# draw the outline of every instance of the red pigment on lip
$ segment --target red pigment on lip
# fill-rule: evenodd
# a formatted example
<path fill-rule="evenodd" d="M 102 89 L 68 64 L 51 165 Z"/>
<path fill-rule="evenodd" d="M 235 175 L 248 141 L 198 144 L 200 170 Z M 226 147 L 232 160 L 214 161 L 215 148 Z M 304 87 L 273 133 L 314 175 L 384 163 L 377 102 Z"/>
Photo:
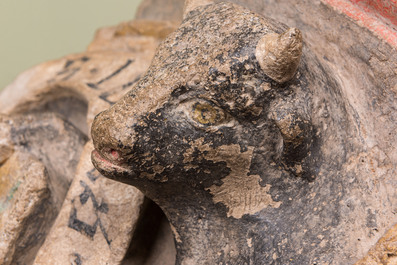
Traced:
<path fill-rule="evenodd" d="M 103 163 L 106 167 L 112 167 L 113 165 L 113 163 L 112 163 L 100 155 L 99 152 L 95 151 L 95 155 L 97 159 Z"/>
<path fill-rule="evenodd" d="M 120 155 L 118 151 L 114 150 L 111 150 L 110 155 L 111 153 L 112 158 L 115 160 L 119 159 Z"/>

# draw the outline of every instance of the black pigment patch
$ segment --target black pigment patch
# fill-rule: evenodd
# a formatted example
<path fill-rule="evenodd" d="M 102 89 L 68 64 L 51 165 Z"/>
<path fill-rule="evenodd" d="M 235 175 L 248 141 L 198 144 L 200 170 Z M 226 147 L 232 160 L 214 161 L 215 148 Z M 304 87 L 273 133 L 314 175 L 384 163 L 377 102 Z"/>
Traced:
<path fill-rule="evenodd" d="M 191 90 L 186 86 L 180 86 L 176 88 L 171 92 L 171 96 L 174 98 L 177 98 L 183 94 L 184 94 Z"/>

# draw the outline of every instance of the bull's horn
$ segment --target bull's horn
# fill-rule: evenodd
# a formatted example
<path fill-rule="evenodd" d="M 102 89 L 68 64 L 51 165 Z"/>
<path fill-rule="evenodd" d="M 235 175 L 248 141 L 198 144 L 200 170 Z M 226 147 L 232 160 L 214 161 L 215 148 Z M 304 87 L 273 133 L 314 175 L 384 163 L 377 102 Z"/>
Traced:
<path fill-rule="evenodd" d="M 213 0 L 185 0 L 184 8 L 183 13 L 183 18 L 185 18 L 189 12 L 196 8 L 200 6 L 211 4 L 215 3 L 214 2 Z"/>
<path fill-rule="evenodd" d="M 271 33 L 264 36 L 259 42 L 256 48 L 256 57 L 264 73 L 277 82 L 282 83 L 290 80 L 294 76 L 298 66 L 302 52 L 302 34 L 297 28 L 291 28 L 281 34 Z"/>

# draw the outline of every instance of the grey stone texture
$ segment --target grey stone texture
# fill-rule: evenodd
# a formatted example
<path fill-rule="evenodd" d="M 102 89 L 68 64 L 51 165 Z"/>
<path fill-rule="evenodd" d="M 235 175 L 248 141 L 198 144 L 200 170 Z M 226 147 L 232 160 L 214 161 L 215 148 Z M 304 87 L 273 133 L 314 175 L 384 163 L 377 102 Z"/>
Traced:
<path fill-rule="evenodd" d="M 229 1 L 242 6 L 227 4 L 211 5 L 211 0 L 189 1 L 185 7 L 183 0 L 144 0 L 134 20 L 98 30 L 87 51 L 38 65 L 23 73 L 0 94 L 0 264 L 11 264 L 285 264 L 395 264 L 397 255 L 395 226 L 397 219 L 396 171 L 397 151 L 397 51 L 346 16 L 337 12 L 319 0 L 259 0 Z M 135 186 L 139 189 L 102 177 L 91 163 L 91 154 L 97 168 L 106 176 Z M 93 123 L 94 146 L 91 142 L 91 125 L 96 115 L 105 110 Z"/>
<path fill-rule="evenodd" d="M 304 41 L 302 58 L 295 77 L 285 84 L 267 74 L 255 53 L 259 40 L 270 34 L 282 34 L 288 27 L 230 4 L 204 5 L 185 14 L 181 26 L 162 43 L 145 76 L 119 101 L 94 121 L 92 132 L 96 149 L 93 153 L 93 164 L 107 177 L 136 186 L 146 195 L 160 205 L 171 222 L 177 246 L 177 264 L 352 264 L 360 259 L 396 221 L 396 180 L 395 175 L 396 143 L 396 51 L 364 29 L 319 1 L 246 1 L 239 3 L 262 15 L 268 15 L 300 29 Z"/>

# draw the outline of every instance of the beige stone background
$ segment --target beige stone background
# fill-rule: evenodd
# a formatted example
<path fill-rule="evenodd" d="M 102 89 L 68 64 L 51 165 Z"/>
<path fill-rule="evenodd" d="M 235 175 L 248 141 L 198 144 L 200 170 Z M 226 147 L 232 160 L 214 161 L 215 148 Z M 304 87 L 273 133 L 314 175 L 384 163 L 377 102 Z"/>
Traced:
<path fill-rule="evenodd" d="M 84 51 L 93 38 L 95 31 L 103 26 L 116 25 L 120 22 L 132 19 L 141 0 L 70 0 L 66 1 L 38 0 L 31 1 L 27 0 L 16 1 L 12 0 L 0 0 L 0 91 L 14 80 L 18 74 L 31 67 L 42 62 L 59 58 L 68 54 Z"/>

